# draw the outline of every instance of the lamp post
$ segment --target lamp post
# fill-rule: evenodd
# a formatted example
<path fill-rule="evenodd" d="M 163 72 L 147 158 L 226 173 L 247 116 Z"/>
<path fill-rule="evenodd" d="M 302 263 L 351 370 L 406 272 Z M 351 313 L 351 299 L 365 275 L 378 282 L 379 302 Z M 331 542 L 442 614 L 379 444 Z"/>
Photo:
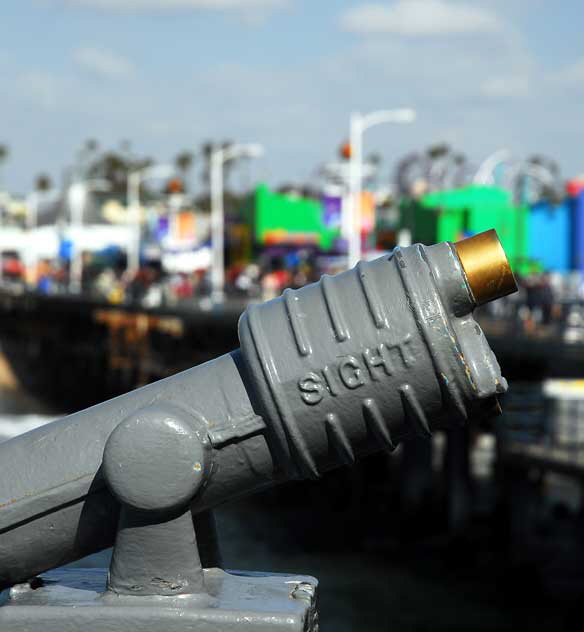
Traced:
<path fill-rule="evenodd" d="M 70 227 L 75 229 L 78 233 L 77 238 L 77 244 L 74 243 L 69 279 L 69 287 L 71 292 L 79 292 L 81 288 L 83 265 L 81 241 L 82 236 L 81 231 L 83 224 L 83 216 L 88 193 L 91 191 L 106 191 L 110 190 L 111 186 L 107 180 L 101 179 L 92 179 L 73 182 L 69 187 L 67 193 L 67 198 L 70 214 Z"/>
<path fill-rule="evenodd" d="M 68 191 L 68 200 L 70 211 L 70 226 L 79 231 L 78 239 L 78 243 L 73 242 L 73 252 L 70 264 L 69 285 L 70 291 L 75 292 L 79 292 L 81 288 L 83 262 L 82 258 L 81 237 L 80 231 L 83 221 L 83 213 L 87 196 L 87 182 L 80 181 L 72 184 Z"/>
<path fill-rule="evenodd" d="M 128 248 L 128 254 L 127 269 L 130 277 L 134 276 L 139 269 L 140 261 L 141 224 L 140 209 L 140 191 L 141 183 L 147 179 L 170 177 L 176 170 L 175 166 L 164 164 L 158 164 L 135 171 L 128 174 L 127 183 L 126 199 L 128 212 L 128 217 L 131 228 L 130 242 Z"/>
<path fill-rule="evenodd" d="M 350 150 L 349 173 L 349 198 L 346 206 L 347 218 L 345 225 L 348 230 L 348 268 L 354 267 L 361 257 L 361 239 L 360 232 L 361 210 L 361 200 L 360 195 L 362 186 L 363 170 L 363 135 L 366 130 L 376 125 L 384 123 L 412 123 L 416 117 L 416 112 L 411 108 L 400 108 L 389 110 L 379 110 L 364 115 L 358 112 L 352 113 L 350 121 Z"/>
<path fill-rule="evenodd" d="M 212 298 L 214 303 L 222 303 L 224 296 L 224 193 L 223 189 L 224 183 L 224 163 L 239 157 L 257 158 L 263 155 L 263 147 L 256 143 L 249 143 L 241 144 L 237 143 L 226 147 L 217 147 L 213 149 L 210 159 L 211 216 L 211 235 L 212 251 L 211 274 Z"/>
<path fill-rule="evenodd" d="M 26 276 L 34 288 L 38 282 L 37 275 L 38 262 L 37 249 L 37 244 L 35 243 L 36 229 L 38 225 L 39 195 L 39 191 L 33 191 L 28 194 L 26 202 L 26 211 L 25 224 L 27 229 L 30 247 L 27 250 L 27 265 L 29 272 Z M 3 265 L 3 257 L 2 262 Z"/>

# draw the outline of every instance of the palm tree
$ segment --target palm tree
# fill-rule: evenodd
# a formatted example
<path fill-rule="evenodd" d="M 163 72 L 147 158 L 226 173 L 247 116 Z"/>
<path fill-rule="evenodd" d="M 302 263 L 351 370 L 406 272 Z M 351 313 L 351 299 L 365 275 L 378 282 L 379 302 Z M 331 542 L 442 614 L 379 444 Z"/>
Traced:
<path fill-rule="evenodd" d="M 51 179 L 49 175 L 45 173 L 40 173 L 42 174 L 37 175 L 34 182 L 34 187 L 36 191 L 40 192 L 44 192 L 49 191 L 52 187 L 52 183 Z"/>
<path fill-rule="evenodd" d="M 219 146 L 226 149 L 235 143 L 231 140 L 228 140 L 221 143 L 215 143 L 208 141 L 202 144 L 201 153 L 204 163 L 202 177 L 203 182 L 207 185 L 209 184 L 210 176 L 210 166 L 211 156 L 215 148 Z M 236 163 L 243 159 L 239 157 L 228 161 L 224 165 L 224 170 L 223 168 L 225 182 L 227 182 L 230 173 Z"/>
<path fill-rule="evenodd" d="M 95 156 L 87 168 L 86 177 L 92 179 L 92 178 L 103 179 L 109 183 L 111 191 L 117 193 L 125 193 L 127 189 L 127 181 L 129 173 L 143 169 L 152 165 L 155 162 L 149 157 L 140 158 L 127 156 L 116 150 L 107 150 Z"/>
<path fill-rule="evenodd" d="M 89 137 L 83 144 L 77 152 L 75 170 L 78 176 L 82 178 L 88 177 L 88 170 L 91 163 L 96 157 L 99 146 L 97 140 Z"/>
<path fill-rule="evenodd" d="M 7 145 L 3 144 L 0 143 L 0 168 L 7 158 L 9 154 L 9 149 Z M 0 186 L 1 184 L 1 178 L 0 180 Z"/>
<path fill-rule="evenodd" d="M 187 190 L 186 183 L 193 165 L 194 159 L 194 154 L 187 150 L 182 150 L 175 158 L 175 165 L 178 170 L 181 174 L 183 185 L 184 190 Z"/>

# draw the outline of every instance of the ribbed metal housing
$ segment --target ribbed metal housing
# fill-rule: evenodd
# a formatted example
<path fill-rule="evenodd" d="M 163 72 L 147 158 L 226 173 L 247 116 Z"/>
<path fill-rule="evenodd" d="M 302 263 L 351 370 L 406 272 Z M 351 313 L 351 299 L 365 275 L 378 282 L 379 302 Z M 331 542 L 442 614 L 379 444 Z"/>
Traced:
<path fill-rule="evenodd" d="M 267 437 L 271 447 L 288 476 L 314 477 L 340 463 L 352 463 L 357 457 L 377 449 L 393 449 L 401 440 L 413 436 L 429 436 L 434 428 L 446 422 L 464 421 L 477 401 L 488 400 L 507 388 L 495 359 L 471 313 L 475 306 L 453 245 L 445 243 L 430 247 L 419 245 L 397 250 L 392 257 L 383 257 L 371 262 L 360 262 L 354 269 L 297 290 L 286 290 L 281 297 L 265 304 L 250 306 L 240 320 L 240 342 L 261 415 L 270 421 Z"/>

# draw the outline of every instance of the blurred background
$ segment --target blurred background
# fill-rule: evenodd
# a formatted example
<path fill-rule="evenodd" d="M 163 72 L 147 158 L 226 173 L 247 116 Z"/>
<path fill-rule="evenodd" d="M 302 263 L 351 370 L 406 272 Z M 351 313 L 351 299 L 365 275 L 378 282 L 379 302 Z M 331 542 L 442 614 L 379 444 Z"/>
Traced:
<path fill-rule="evenodd" d="M 583 6 L 542 0 L 390 0 L 373 3 L 346 0 L 18 0 L 0 6 L 0 440 L 209 359 L 237 347 L 237 320 L 245 306 L 406 245 L 458 240 L 495 227 L 520 284 L 520 292 L 476 313 L 510 383 L 501 418 L 410 444 L 314 482 L 296 483 L 216 511 L 226 568 L 311 574 L 319 577 L 322 630 L 553 630 L 577 626 L 584 583 L 582 478 L 584 473 L 584 170 L 580 144 L 584 131 L 580 107 L 584 89 Z M 78 564 L 107 566 L 109 551 Z"/>

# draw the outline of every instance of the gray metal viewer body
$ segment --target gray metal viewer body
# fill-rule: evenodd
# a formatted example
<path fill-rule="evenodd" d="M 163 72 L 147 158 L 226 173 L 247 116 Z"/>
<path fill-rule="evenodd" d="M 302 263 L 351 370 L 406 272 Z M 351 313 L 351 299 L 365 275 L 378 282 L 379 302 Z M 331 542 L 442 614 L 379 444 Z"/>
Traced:
<path fill-rule="evenodd" d="M 291 479 L 313 476 L 377 450 L 392 449 L 403 440 L 464 422 L 473 412 L 490 413 L 497 407 L 496 396 L 507 388 L 499 367 L 471 313 L 477 302 L 454 245 L 446 242 L 432 247 L 412 246 L 298 290 L 286 290 L 279 299 L 249 307 L 239 323 L 241 350 L 55 422 L 0 445 L 0 588 L 5 588 L 0 609 L 0 630 L 232 630 L 241 626 L 259 630 L 316 630 L 316 580 L 306 577 L 226 573 L 218 568 L 202 569 L 195 533 L 201 534 L 210 509 L 222 502 Z M 34 576 L 115 544 L 109 576 L 90 574 L 83 589 L 62 571 L 45 576 L 59 581 L 34 589 L 27 582 Z"/>

